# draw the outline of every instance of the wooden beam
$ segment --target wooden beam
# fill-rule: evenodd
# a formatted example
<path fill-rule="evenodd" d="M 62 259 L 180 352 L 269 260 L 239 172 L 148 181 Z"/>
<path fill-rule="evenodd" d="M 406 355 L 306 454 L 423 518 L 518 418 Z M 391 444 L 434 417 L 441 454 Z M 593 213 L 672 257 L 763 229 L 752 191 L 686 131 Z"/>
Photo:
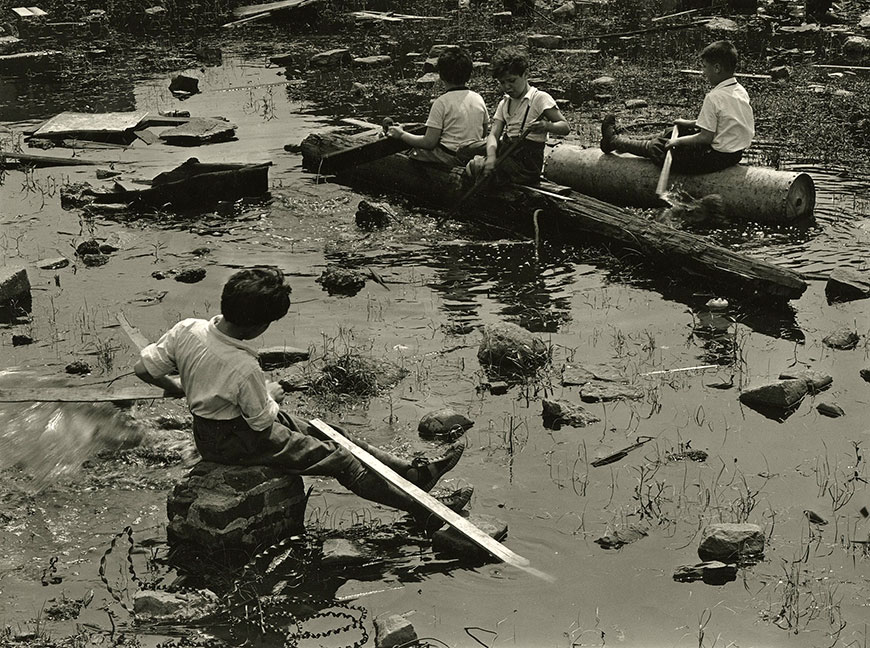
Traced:
<path fill-rule="evenodd" d="M 108 165 L 112 162 L 99 162 L 77 158 L 64 158 L 23 153 L 15 153 L 7 151 L 0 151 L 0 166 L 10 166 L 8 161 L 13 161 L 11 166 L 19 165 L 27 165 L 43 167 L 54 166 L 85 166 Z"/>
<path fill-rule="evenodd" d="M 81 386 L 24 388 L 0 389 L 0 402 L 77 402 L 86 403 L 160 399 L 174 397 L 165 395 L 163 390 L 143 385 L 139 386 L 101 390 L 83 385 Z"/>
<path fill-rule="evenodd" d="M 141 333 L 139 329 L 132 326 L 126 318 L 124 314 L 120 312 L 116 314 L 116 319 L 129 339 L 139 351 L 149 344 L 149 340 Z"/>

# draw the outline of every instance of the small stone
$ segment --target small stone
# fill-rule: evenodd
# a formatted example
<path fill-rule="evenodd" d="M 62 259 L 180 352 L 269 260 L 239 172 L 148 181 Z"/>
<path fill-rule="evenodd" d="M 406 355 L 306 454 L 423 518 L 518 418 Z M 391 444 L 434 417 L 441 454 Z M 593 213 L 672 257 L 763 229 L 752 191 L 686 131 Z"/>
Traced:
<path fill-rule="evenodd" d="M 544 49 L 555 49 L 561 47 L 563 41 L 563 37 L 558 35 L 542 34 L 534 34 L 527 37 L 527 42 L 529 47 L 538 47 Z"/>
<path fill-rule="evenodd" d="M 804 514 L 807 518 L 810 523 L 820 525 L 827 525 L 828 521 L 824 518 L 815 512 L 811 510 L 804 510 Z"/>
<path fill-rule="evenodd" d="M 28 335 L 18 334 L 12 334 L 12 346 L 22 346 L 29 345 L 33 343 L 33 338 Z"/>
<path fill-rule="evenodd" d="M 65 368 L 66 373 L 73 374 L 83 375 L 91 373 L 91 368 L 89 364 L 83 361 L 77 360 L 67 365 Z"/>
<path fill-rule="evenodd" d="M 62 185 L 60 191 L 60 197 L 61 207 L 66 210 L 85 207 L 95 200 L 92 186 L 86 182 L 80 183 L 71 183 Z"/>
<path fill-rule="evenodd" d="M 330 295 L 339 295 L 352 296 L 358 293 L 365 285 L 368 276 L 359 271 L 338 266 L 330 263 L 324 270 L 321 275 L 317 280 Z"/>
<path fill-rule="evenodd" d="M 324 541 L 322 548 L 322 552 L 321 564 L 328 567 L 341 567 L 364 564 L 370 560 L 371 556 L 367 555 L 363 546 L 357 542 L 343 538 L 332 538 Z"/>
<path fill-rule="evenodd" d="M 55 257 L 57 258 L 45 259 L 37 262 L 36 265 L 39 269 L 50 270 L 60 269 L 68 266 L 70 262 L 67 258 L 63 257 Z"/>
<path fill-rule="evenodd" d="M 80 256 L 80 259 L 85 266 L 92 267 L 96 267 L 104 265 L 110 260 L 110 255 L 99 253 L 97 254 L 84 254 Z"/>
<path fill-rule="evenodd" d="M 365 96 L 371 89 L 370 83 L 368 84 L 357 82 L 353 82 L 351 86 L 351 93 L 357 96 Z"/>
<path fill-rule="evenodd" d="M 859 374 L 862 379 L 867 382 L 870 382 L 870 368 L 864 368 L 859 370 Z"/>
<path fill-rule="evenodd" d="M 97 179 L 104 180 L 116 177 L 122 174 L 120 171 L 111 170 L 107 169 L 96 169 L 96 175 Z"/>
<path fill-rule="evenodd" d="M 293 66 L 296 59 L 296 55 L 292 52 L 285 53 L 269 57 L 269 62 L 277 66 L 286 67 Z"/>
<path fill-rule="evenodd" d="M 607 533 L 603 536 L 596 539 L 595 542 L 605 549 L 618 549 L 627 544 L 633 543 L 648 535 L 648 528 L 632 524 Z"/>
<path fill-rule="evenodd" d="M 594 79 L 590 82 L 590 85 L 594 91 L 601 92 L 599 91 L 609 90 L 614 85 L 615 81 L 614 77 L 606 76 L 602 76 Z"/>
<path fill-rule="evenodd" d="M 162 271 L 158 270 L 151 273 L 151 277 L 155 279 L 160 280 L 166 279 L 166 278 L 171 275 L 166 271 Z"/>
<path fill-rule="evenodd" d="M 387 55 L 375 55 L 371 56 L 355 58 L 352 60 L 354 66 L 364 68 L 373 68 L 386 67 L 392 64 L 392 58 Z"/>
<path fill-rule="evenodd" d="M 826 389 L 832 384 L 833 380 L 832 376 L 812 369 L 807 369 L 795 372 L 784 372 L 780 373 L 779 378 L 783 380 L 799 379 L 806 381 L 808 392 L 814 394 L 822 391 Z"/>
<path fill-rule="evenodd" d="M 574 17 L 577 13 L 577 6 L 573 1 L 569 0 L 568 2 L 565 2 L 554 9 L 552 13 L 554 17 L 569 18 Z"/>
<path fill-rule="evenodd" d="M 748 405 L 786 409 L 790 408 L 798 403 L 808 392 L 807 382 L 802 379 L 793 379 L 791 380 L 781 380 L 755 386 L 747 387 L 739 396 L 740 401 Z"/>
<path fill-rule="evenodd" d="M 499 374 L 525 374 L 534 373 L 550 361 L 550 350 L 542 339 L 519 326 L 508 322 L 499 322 L 486 325 L 483 330 L 483 339 L 478 350 L 477 356 L 480 364 Z"/>
<path fill-rule="evenodd" d="M 841 327 L 824 337 L 822 341 L 828 347 L 839 350 L 851 350 L 855 348 L 859 341 L 859 336 L 857 332 L 847 327 Z"/>
<path fill-rule="evenodd" d="M 595 94 L 594 99 L 595 101 L 602 104 L 607 103 L 613 100 L 613 94 Z"/>
<path fill-rule="evenodd" d="M 544 399 L 542 402 L 542 417 L 545 428 L 558 430 L 562 425 L 566 425 L 579 428 L 584 427 L 592 423 L 600 421 L 599 417 L 593 414 L 581 406 L 562 400 L 550 400 Z"/>
<path fill-rule="evenodd" d="M 648 106 L 648 102 L 642 99 L 629 99 L 624 102 L 624 106 L 628 109 L 637 109 L 644 108 Z"/>
<path fill-rule="evenodd" d="M 191 427 L 191 419 L 179 415 L 165 414 L 155 418 L 155 424 L 161 428 L 167 430 L 179 430 Z"/>
<path fill-rule="evenodd" d="M 436 532 L 432 538 L 432 547 L 433 551 L 472 561 L 481 560 L 496 560 L 490 554 L 452 527 L 448 525 Z M 471 513 L 467 520 L 484 533 L 496 540 L 501 541 L 507 536 L 508 528 L 506 523 L 490 515 Z"/>
<path fill-rule="evenodd" d="M 770 69 L 768 73 L 773 80 L 784 80 L 790 78 L 791 71 L 789 67 L 784 65 L 782 66 L 777 66 Z"/>
<path fill-rule="evenodd" d="M 844 416 L 845 414 L 844 410 L 836 404 L 822 402 L 817 404 L 816 409 L 821 414 L 833 418 Z"/>
<path fill-rule="evenodd" d="M 706 307 L 711 310 L 718 311 L 727 310 L 729 307 L 729 303 L 727 299 L 721 298 L 712 298 L 706 302 Z"/>
<path fill-rule="evenodd" d="M 840 88 L 833 91 L 832 96 L 846 99 L 854 97 L 855 93 L 845 89 Z"/>
<path fill-rule="evenodd" d="M 508 393 L 509 389 L 508 383 L 503 381 L 493 381 L 488 383 L 489 389 L 490 394 L 495 395 L 502 395 Z"/>
<path fill-rule="evenodd" d="M 860 36 L 849 36 L 842 45 L 842 52 L 845 57 L 852 61 L 862 61 L 870 55 L 870 39 Z"/>
<path fill-rule="evenodd" d="M 399 615 L 394 614 L 384 617 L 378 617 L 374 619 L 375 633 L 375 644 L 376 648 L 395 648 L 399 646 L 409 646 L 417 643 L 418 637 L 411 623 L 406 619 Z"/>
<path fill-rule="evenodd" d="M 416 79 L 416 84 L 419 86 L 432 86 L 439 82 L 440 78 L 439 74 L 435 72 L 427 73 Z"/>
<path fill-rule="evenodd" d="M 269 371 L 288 367 L 296 363 L 310 359 L 310 350 L 286 346 L 276 346 L 262 349 L 258 351 L 258 360 L 261 367 L 264 371 Z"/>
<path fill-rule="evenodd" d="M 716 560 L 727 562 L 742 558 L 748 558 L 760 556 L 764 551 L 764 535 L 762 529 L 758 525 L 747 523 L 715 523 L 707 526 L 702 532 L 698 550 L 699 557 L 703 560 Z"/>
<path fill-rule="evenodd" d="M 26 269 L 21 267 L 5 265 L 0 267 L 0 308 L 5 308 L 14 305 L 29 310 L 31 303 L 31 288 Z"/>
<path fill-rule="evenodd" d="M 100 254 L 100 244 L 96 239 L 92 239 L 81 242 L 76 248 L 76 253 L 78 256 L 82 256 L 86 254 Z"/>
<path fill-rule="evenodd" d="M 345 48 L 338 48 L 315 54 L 309 61 L 309 66 L 316 67 L 339 66 L 344 64 L 348 64 L 352 62 L 352 57 L 349 49 Z"/>
<path fill-rule="evenodd" d="M 680 582 L 692 582 L 700 580 L 708 584 L 715 585 L 721 585 L 736 580 L 737 568 L 736 564 L 728 564 L 718 561 L 708 561 L 693 565 L 681 566 L 673 573 L 673 580 Z"/>
<path fill-rule="evenodd" d="M 143 619 L 171 621 L 189 621 L 202 618 L 217 612 L 219 600 L 215 593 L 207 589 L 174 593 L 158 590 L 147 590 L 143 589 L 136 592 L 133 597 L 134 613 L 138 619 Z"/>
<path fill-rule="evenodd" d="M 189 284 L 198 282 L 205 278 L 206 274 L 206 269 L 201 267 L 197 267 L 195 268 L 190 268 L 178 271 L 174 277 L 175 281 Z"/>
<path fill-rule="evenodd" d="M 721 17 L 715 17 L 707 22 L 705 26 L 706 29 L 712 31 L 716 31 L 735 32 L 739 30 L 739 26 L 734 20 Z"/>
<path fill-rule="evenodd" d="M 440 409 L 429 412 L 422 417 L 418 425 L 418 432 L 421 438 L 432 438 L 448 436 L 453 437 L 457 437 L 472 427 L 475 424 L 472 420 L 450 408 L 445 407 Z"/>

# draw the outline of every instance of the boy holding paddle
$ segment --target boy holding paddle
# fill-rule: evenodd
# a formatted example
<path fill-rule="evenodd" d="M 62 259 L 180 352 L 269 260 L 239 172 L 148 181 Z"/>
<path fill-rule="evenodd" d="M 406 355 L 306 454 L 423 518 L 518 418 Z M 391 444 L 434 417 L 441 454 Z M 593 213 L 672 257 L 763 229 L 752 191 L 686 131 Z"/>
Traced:
<path fill-rule="evenodd" d="M 498 184 L 518 183 L 533 184 L 538 182 L 543 165 L 545 144 L 548 133 L 564 136 L 569 133 L 570 127 L 559 110 L 554 99 L 546 92 L 534 88 L 528 83 L 529 65 L 528 57 L 522 49 L 515 47 L 505 47 L 496 52 L 492 62 L 492 74 L 498 81 L 505 94 L 498 105 L 488 137 L 473 152 L 478 155 L 466 164 L 466 174 L 475 179 L 492 175 L 491 182 Z"/>
<path fill-rule="evenodd" d="M 473 63 L 468 53 L 460 48 L 446 50 L 438 57 L 437 70 L 446 90 L 432 104 L 426 123 L 426 132 L 422 135 L 407 133 L 398 125 L 388 126 L 387 136 L 400 141 L 413 149 L 410 155 L 413 160 L 428 162 L 450 167 L 463 164 L 457 157 L 457 151 L 466 144 L 479 141 L 485 136 L 489 121 L 489 115 L 484 101 L 480 94 L 466 88 L 473 70 Z"/>
<path fill-rule="evenodd" d="M 245 342 L 263 334 L 273 322 L 283 317 L 289 309 L 291 289 L 280 270 L 269 268 L 250 268 L 234 273 L 224 286 L 221 298 L 221 314 L 209 320 L 189 318 L 177 323 L 156 342 L 143 348 L 133 370 L 140 379 L 178 395 L 185 395 L 193 418 L 193 430 L 196 447 L 204 460 L 224 464 L 273 466 L 290 474 L 330 476 L 360 497 L 411 513 L 419 522 L 429 522 L 429 512 L 402 491 L 390 485 L 307 421 L 279 410 L 284 392 L 278 383 L 267 381 L 258 363 L 256 350 Z M 465 447 L 460 443 L 453 444 L 440 459 L 407 461 L 341 433 L 423 491 L 430 491 L 442 476 L 456 465 Z M 441 501 L 451 509 L 459 511 L 470 501 L 472 489 L 468 487 L 453 492 Z M 177 377 L 168 374 L 178 371 Z"/>
<path fill-rule="evenodd" d="M 644 138 L 633 138 L 620 134 L 613 115 L 606 115 L 602 123 L 601 151 L 606 152 L 626 152 L 651 159 L 659 165 L 663 164 L 668 150 L 672 155 L 672 169 L 680 173 L 693 174 L 708 173 L 721 170 L 739 163 L 745 149 L 749 147 L 754 136 L 754 117 L 747 92 L 734 76 L 738 61 L 738 54 L 734 45 L 727 41 L 715 41 L 701 52 L 703 75 L 712 88 L 706 95 L 696 120 L 675 119 L 674 123 L 679 135 L 672 138 L 671 128 L 660 134 Z"/>

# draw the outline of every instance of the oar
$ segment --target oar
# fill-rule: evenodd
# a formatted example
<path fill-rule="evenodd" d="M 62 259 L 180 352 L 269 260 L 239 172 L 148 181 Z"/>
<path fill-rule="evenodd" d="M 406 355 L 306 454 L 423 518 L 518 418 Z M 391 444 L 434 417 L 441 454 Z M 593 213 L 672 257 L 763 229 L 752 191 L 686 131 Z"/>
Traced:
<path fill-rule="evenodd" d="M 555 580 L 552 576 L 531 567 L 529 560 L 515 553 L 485 533 L 427 493 L 399 475 L 365 450 L 361 448 L 319 419 L 314 419 L 309 422 L 319 430 L 392 485 L 401 490 L 419 504 L 456 529 L 467 538 L 500 560 L 550 582 Z"/>
<path fill-rule="evenodd" d="M 664 194 L 666 194 L 672 162 L 672 150 L 668 148 L 665 158 L 659 179 L 656 189 L 656 196 L 664 200 Z M 679 136 L 676 124 L 673 128 L 669 142 L 673 142 Z"/>

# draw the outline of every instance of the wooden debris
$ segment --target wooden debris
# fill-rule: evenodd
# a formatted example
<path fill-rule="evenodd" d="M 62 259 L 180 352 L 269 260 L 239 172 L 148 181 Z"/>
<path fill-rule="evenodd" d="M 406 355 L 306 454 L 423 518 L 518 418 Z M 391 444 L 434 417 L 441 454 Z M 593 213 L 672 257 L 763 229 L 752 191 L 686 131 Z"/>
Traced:
<path fill-rule="evenodd" d="M 36 166 L 40 167 L 63 166 L 103 165 L 110 164 L 107 162 L 101 162 L 88 160 L 84 160 L 79 158 L 66 158 L 0 151 L 0 167 L 7 168 L 11 166 Z"/>
<path fill-rule="evenodd" d="M 739 73 L 735 73 L 733 77 L 739 78 L 761 80 L 771 80 L 772 76 L 769 74 L 759 74 Z M 686 69 L 682 69 L 677 72 L 684 74 L 694 75 L 699 76 L 703 74 L 702 70 Z"/>
<path fill-rule="evenodd" d="M 449 19 L 441 16 L 426 16 L 403 14 L 394 12 L 366 11 L 354 11 L 349 14 L 357 21 L 372 21 L 395 22 L 401 22 L 405 20 L 414 21 L 445 21 Z"/>
<path fill-rule="evenodd" d="M 638 436 L 638 440 L 637 442 L 611 454 L 594 461 L 590 463 L 594 467 L 598 467 L 610 464 L 625 458 L 628 454 L 630 452 L 641 447 L 654 439 L 654 437 L 644 436 Z"/>
<path fill-rule="evenodd" d="M 97 389 L 83 385 L 83 386 L 0 389 L 0 402 L 113 402 L 135 400 L 147 400 L 160 399 L 169 397 L 161 390 L 146 386 L 125 388 Z"/>

